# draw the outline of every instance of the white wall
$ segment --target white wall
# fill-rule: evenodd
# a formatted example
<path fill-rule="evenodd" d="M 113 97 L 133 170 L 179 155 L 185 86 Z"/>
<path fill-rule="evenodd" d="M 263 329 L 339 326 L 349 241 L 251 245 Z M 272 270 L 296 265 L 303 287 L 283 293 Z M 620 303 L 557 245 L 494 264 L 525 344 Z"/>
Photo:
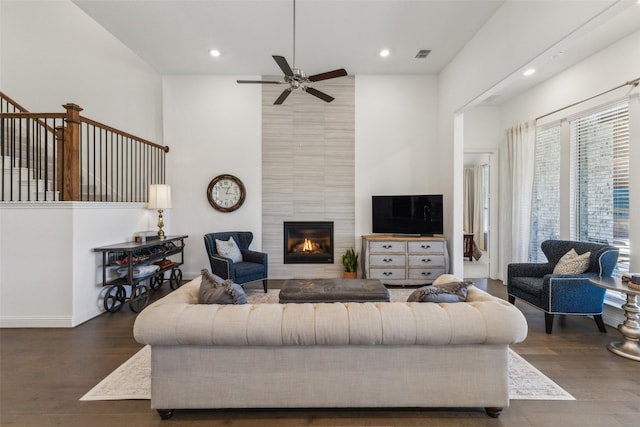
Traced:
<path fill-rule="evenodd" d="M 444 150 L 440 167 L 440 178 L 449 184 L 446 192 L 445 209 L 452 219 L 445 223 L 445 232 L 450 239 L 450 248 L 452 259 L 452 273 L 463 274 L 462 244 L 462 216 L 463 202 L 462 198 L 463 148 L 469 134 L 465 128 L 462 113 L 467 104 L 505 82 L 525 67 L 531 61 L 543 53 L 551 46 L 570 34 L 587 21 L 613 3 L 613 1 L 575 2 L 510 1 L 504 3 L 492 17 L 439 75 L 438 132 L 438 139 Z M 454 126 L 458 131 L 458 135 L 454 135 Z"/>
<path fill-rule="evenodd" d="M 157 143 L 162 143 L 162 96 L 160 75 L 71 2 L 67 0 L 45 1 L 0 1 L 0 90 L 30 111 L 35 112 L 64 112 L 62 105 L 71 102 L 84 108 L 82 115 Z"/>
<path fill-rule="evenodd" d="M 203 242 L 204 234 L 216 231 L 240 230 L 254 232 L 253 249 L 260 250 L 262 239 L 262 210 L 261 85 L 238 85 L 235 80 L 241 76 L 165 76 L 164 81 L 164 127 L 165 143 L 172 147 L 167 159 L 167 180 L 172 186 L 171 224 L 175 233 L 187 235 L 183 273 L 185 278 L 196 278 L 202 268 L 210 269 Z M 243 206 L 234 212 L 222 213 L 212 208 L 207 199 L 206 192 L 209 182 L 219 174 L 232 174 L 241 179 L 246 188 L 247 195 Z"/>
<path fill-rule="evenodd" d="M 523 93 L 500 106 L 500 128 L 505 129 L 524 121 L 531 120 L 537 117 L 611 89 L 626 82 L 640 77 L 640 55 L 636 53 L 640 50 L 640 31 L 637 31 L 552 78 Z M 625 95 L 631 88 L 627 86 L 609 94 L 569 110 L 564 111 L 544 120 L 550 120 L 564 116 L 572 111 L 584 110 L 585 106 L 602 104 L 608 99 L 612 99 Z"/>
<path fill-rule="evenodd" d="M 520 122 L 532 119 L 603 92 L 640 77 L 640 55 L 629 54 L 640 49 L 640 30 L 579 63 L 569 69 L 502 105 L 500 111 L 500 126 L 506 128 Z M 640 211 L 640 185 L 636 185 L 638 180 L 630 179 L 630 226 L 631 242 L 640 242 L 640 216 L 636 213 Z M 631 87 L 627 86 L 581 105 L 556 114 L 545 120 L 557 119 L 573 112 L 585 110 L 591 106 L 598 105 L 630 93 Z M 637 148 L 640 143 L 640 135 L 632 131 L 632 137 L 637 138 L 631 141 L 630 164 L 634 165 L 640 163 L 640 152 Z M 631 271 L 640 271 L 640 251 L 631 251 Z M 639 94 L 640 90 L 636 87 L 631 93 Z"/>
<path fill-rule="evenodd" d="M 0 1 L 0 90 L 32 112 L 65 112 L 61 105 L 70 102 L 81 105 L 84 116 L 162 144 L 162 84 L 160 75 L 68 0 L 44 1 L 4 1 Z M 154 228 L 156 219 L 150 219 L 151 213 L 139 204 L 129 207 L 108 206 L 103 212 L 98 204 L 91 204 L 91 208 L 76 204 L 63 203 L 54 207 L 47 204 L 40 206 L 0 205 L 0 325 L 5 326 L 74 326 L 102 312 L 99 295 L 102 290 L 95 277 L 99 272 L 92 248 L 132 239 L 134 232 Z M 171 230 L 171 213 L 167 212 L 167 230 Z"/>
<path fill-rule="evenodd" d="M 132 240 L 136 231 L 154 229 L 156 217 L 141 204 L 64 202 L 56 203 L 41 202 L 37 203 L 0 203 L 0 327 L 72 327 L 90 319 L 103 312 L 102 299 L 102 260 L 98 253 L 93 252 L 93 248 Z"/>
<path fill-rule="evenodd" d="M 437 138 L 437 109 L 438 101 L 436 76 L 357 76 L 355 98 L 355 140 L 356 164 L 355 195 L 356 214 L 355 219 L 356 245 L 360 246 L 360 236 L 371 233 L 371 196 L 390 194 L 440 194 L 446 191 L 447 184 L 440 175 L 439 165 L 442 161 L 441 145 Z"/>
<path fill-rule="evenodd" d="M 259 86 L 238 86 L 234 80 L 247 76 L 166 76 L 164 80 L 164 95 L 165 143 L 173 147 L 168 159 L 169 180 L 173 192 L 172 224 L 176 233 L 188 234 L 184 275 L 194 278 L 203 267 L 209 268 L 201 237 L 207 232 L 237 229 L 254 231 L 254 248 L 260 249 L 261 236 L 261 95 Z M 359 236 L 371 233 L 371 195 L 398 193 L 442 193 L 443 182 L 438 173 L 438 164 L 441 160 L 436 131 L 437 76 L 356 76 L 356 242 L 359 247 Z M 242 179 L 247 189 L 247 199 L 241 208 L 231 213 L 221 213 L 210 207 L 206 198 L 206 188 L 210 180 L 220 173 L 231 173 Z"/>

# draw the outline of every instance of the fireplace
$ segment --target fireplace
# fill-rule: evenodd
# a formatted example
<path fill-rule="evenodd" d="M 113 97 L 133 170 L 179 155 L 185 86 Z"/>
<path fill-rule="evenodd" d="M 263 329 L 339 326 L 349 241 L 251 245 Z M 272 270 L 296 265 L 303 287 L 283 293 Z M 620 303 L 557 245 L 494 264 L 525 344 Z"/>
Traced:
<path fill-rule="evenodd" d="M 327 221 L 305 221 L 303 222 L 284 222 L 284 264 L 334 264 L 333 222 Z"/>

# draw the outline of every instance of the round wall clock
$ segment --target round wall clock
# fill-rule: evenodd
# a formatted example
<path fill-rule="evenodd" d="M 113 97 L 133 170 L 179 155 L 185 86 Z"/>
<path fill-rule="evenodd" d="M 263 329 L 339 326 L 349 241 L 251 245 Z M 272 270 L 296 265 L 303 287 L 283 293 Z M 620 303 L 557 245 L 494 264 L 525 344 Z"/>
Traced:
<path fill-rule="evenodd" d="M 229 212 L 234 211 L 242 205 L 246 196 L 245 186 L 240 179 L 232 175 L 226 174 L 222 174 L 214 178 L 209 184 L 207 190 L 207 198 L 212 207 L 221 212 Z"/>

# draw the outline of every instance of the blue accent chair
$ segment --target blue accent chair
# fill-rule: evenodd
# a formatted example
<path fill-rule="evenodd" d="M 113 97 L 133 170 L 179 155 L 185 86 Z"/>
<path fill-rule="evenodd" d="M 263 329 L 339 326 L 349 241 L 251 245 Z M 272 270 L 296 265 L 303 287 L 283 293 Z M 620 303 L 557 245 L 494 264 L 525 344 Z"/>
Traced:
<path fill-rule="evenodd" d="M 233 232 L 217 232 L 204 235 L 204 241 L 211 267 L 211 272 L 216 275 L 224 279 L 228 279 L 242 286 L 247 283 L 259 280 L 262 280 L 264 291 L 266 294 L 268 290 L 268 257 L 266 253 L 250 250 L 249 247 L 253 239 L 252 232 L 231 231 Z M 217 252 L 215 239 L 227 241 L 232 236 L 241 251 L 243 262 L 234 263 L 231 259 L 223 257 Z"/>
<path fill-rule="evenodd" d="M 545 315 L 545 329 L 547 334 L 551 334 L 554 314 L 571 315 L 582 315 L 593 316 L 600 332 L 607 333 L 602 318 L 604 298 L 606 290 L 591 284 L 588 279 L 592 277 L 610 277 L 616 265 L 619 253 L 617 248 L 604 244 L 577 241 L 557 240 L 547 240 L 541 244 L 541 248 L 547 259 L 548 263 L 514 263 L 508 265 L 507 291 L 509 303 L 515 304 L 516 297 L 544 311 Z M 583 274 L 553 274 L 553 269 L 563 255 L 573 248 L 579 254 L 591 251 L 589 268 Z"/>

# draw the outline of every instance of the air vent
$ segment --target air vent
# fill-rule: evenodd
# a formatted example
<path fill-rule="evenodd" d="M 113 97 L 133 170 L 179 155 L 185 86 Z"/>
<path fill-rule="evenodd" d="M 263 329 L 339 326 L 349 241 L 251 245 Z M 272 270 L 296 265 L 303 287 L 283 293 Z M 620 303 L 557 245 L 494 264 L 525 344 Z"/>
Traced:
<path fill-rule="evenodd" d="M 426 49 L 423 49 L 419 50 L 415 57 L 420 59 L 425 58 L 431 53 L 431 50 Z"/>

